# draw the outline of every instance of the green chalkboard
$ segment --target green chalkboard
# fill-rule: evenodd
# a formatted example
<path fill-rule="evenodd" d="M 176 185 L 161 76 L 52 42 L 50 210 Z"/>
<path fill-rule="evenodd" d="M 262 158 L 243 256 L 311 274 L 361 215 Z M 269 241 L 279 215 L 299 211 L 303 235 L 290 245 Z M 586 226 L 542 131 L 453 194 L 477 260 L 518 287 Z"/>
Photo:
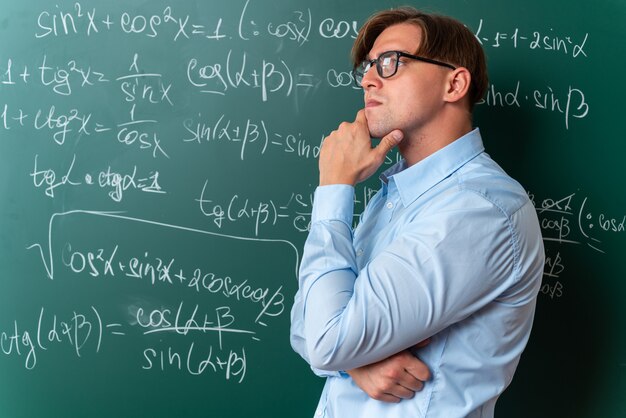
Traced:
<path fill-rule="evenodd" d="M 349 50 L 357 29 L 375 10 L 400 4 L 386 1 L 330 2 L 238 0 L 230 1 L 1 1 L 0 28 L 0 417 L 312 417 L 323 383 L 289 347 L 289 315 L 317 177 L 317 155 L 322 138 L 344 120 L 351 120 L 362 103 L 361 93 L 351 86 Z M 491 85 L 475 116 L 490 154 L 529 190 L 540 218 L 548 256 L 533 333 L 513 383 L 497 403 L 497 417 L 626 417 L 626 270 L 622 258 L 626 250 L 626 195 L 624 188 L 623 84 L 619 72 L 625 65 L 626 6 L 613 0 L 504 2 L 447 0 L 407 3 L 460 18 L 475 33 L 487 52 Z M 356 213 L 360 213 L 379 183 L 375 178 L 356 188 Z M 385 168 L 398 157 L 390 155 Z"/>

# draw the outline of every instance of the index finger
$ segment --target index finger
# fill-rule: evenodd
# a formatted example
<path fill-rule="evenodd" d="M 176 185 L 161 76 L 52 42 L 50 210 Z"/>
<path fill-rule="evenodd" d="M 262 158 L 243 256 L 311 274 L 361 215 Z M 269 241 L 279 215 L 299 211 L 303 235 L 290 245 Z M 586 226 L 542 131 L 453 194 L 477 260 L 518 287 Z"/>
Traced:
<path fill-rule="evenodd" d="M 360 109 L 357 113 L 355 118 L 355 122 L 363 123 L 365 124 L 367 123 L 367 119 L 365 114 L 365 110 L 364 109 Z"/>
<path fill-rule="evenodd" d="M 429 380 L 431 376 L 430 371 L 426 364 L 422 362 L 416 357 L 409 366 L 405 366 L 405 371 L 412 376 L 417 379 L 423 382 Z"/>
<path fill-rule="evenodd" d="M 397 384 L 413 392 L 418 392 L 422 390 L 424 386 L 424 381 L 418 378 L 412 374 L 407 370 L 406 370 L 398 380 Z"/>

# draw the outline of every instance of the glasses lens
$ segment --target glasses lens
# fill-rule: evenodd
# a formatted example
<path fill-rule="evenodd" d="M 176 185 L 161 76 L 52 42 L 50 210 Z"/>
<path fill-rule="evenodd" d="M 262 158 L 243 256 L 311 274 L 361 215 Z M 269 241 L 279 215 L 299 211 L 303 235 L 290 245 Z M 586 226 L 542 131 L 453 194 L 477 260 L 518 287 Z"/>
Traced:
<path fill-rule="evenodd" d="M 377 64 L 377 69 L 379 74 L 382 78 L 386 78 L 390 77 L 395 74 L 397 70 L 398 58 L 398 54 L 394 51 L 390 51 L 382 54 L 378 57 Z"/>
<path fill-rule="evenodd" d="M 361 86 L 362 81 L 365 74 L 371 67 L 371 63 L 369 61 L 365 60 L 353 70 L 353 76 L 357 85 Z"/>
<path fill-rule="evenodd" d="M 396 73 L 398 64 L 398 53 L 394 51 L 383 52 L 375 61 L 376 67 L 379 76 L 383 78 L 387 78 L 392 76 Z M 355 81 L 358 86 L 361 86 L 364 75 L 369 71 L 372 65 L 372 61 L 365 60 L 353 70 L 353 74 Z"/>
<path fill-rule="evenodd" d="M 358 69 L 354 69 L 352 72 L 353 80 L 357 87 L 361 87 L 362 83 L 363 75 L 361 74 L 360 73 Z"/>

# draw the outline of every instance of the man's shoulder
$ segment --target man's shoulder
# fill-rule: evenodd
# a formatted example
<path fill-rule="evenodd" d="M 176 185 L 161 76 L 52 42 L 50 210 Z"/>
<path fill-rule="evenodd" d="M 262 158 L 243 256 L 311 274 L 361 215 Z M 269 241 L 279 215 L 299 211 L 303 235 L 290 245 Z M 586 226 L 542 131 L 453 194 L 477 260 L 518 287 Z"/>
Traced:
<path fill-rule="evenodd" d="M 522 207 L 530 202 L 528 195 L 523 186 L 509 175 L 494 161 L 490 158 L 487 154 L 483 153 L 456 172 L 454 178 L 460 192 L 474 193 L 481 198 L 495 206 L 508 216 L 516 212 Z"/>

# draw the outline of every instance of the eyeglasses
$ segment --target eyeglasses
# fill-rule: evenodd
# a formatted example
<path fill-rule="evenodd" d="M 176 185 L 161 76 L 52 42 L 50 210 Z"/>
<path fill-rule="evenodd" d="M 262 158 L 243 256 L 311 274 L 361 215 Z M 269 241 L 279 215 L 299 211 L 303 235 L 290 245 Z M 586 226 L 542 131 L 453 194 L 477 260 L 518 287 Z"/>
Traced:
<path fill-rule="evenodd" d="M 362 87 L 362 81 L 364 76 L 371 68 L 375 63 L 378 74 L 381 78 L 389 78 L 396 74 L 400 60 L 400 57 L 404 57 L 415 60 L 446 67 L 455 71 L 456 67 L 450 64 L 428 58 L 413 55 L 398 51 L 388 51 L 379 55 L 378 59 L 368 60 L 363 60 L 360 65 L 359 65 L 353 69 L 352 73 L 354 81 L 357 87 Z"/>

